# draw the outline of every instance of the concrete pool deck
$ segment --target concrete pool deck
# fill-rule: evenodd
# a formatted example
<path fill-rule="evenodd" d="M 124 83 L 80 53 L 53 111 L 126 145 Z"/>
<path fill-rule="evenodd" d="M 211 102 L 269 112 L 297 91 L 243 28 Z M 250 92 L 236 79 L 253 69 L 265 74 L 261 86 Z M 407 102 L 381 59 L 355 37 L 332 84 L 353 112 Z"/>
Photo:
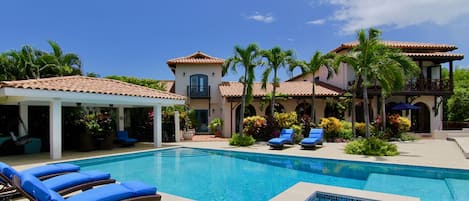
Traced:
<path fill-rule="evenodd" d="M 264 143 L 260 143 L 247 147 L 237 147 L 228 145 L 228 141 L 202 141 L 204 142 L 187 141 L 175 143 L 163 143 L 164 148 L 176 147 L 180 146 L 197 148 L 216 149 L 273 154 L 310 157 L 357 161 L 412 165 L 437 167 L 462 169 L 469 170 L 469 159 L 466 159 L 457 144 L 453 141 L 434 139 L 423 139 L 413 142 L 396 142 L 401 155 L 397 156 L 387 157 L 382 157 L 355 155 L 349 155 L 344 153 L 343 149 L 346 143 L 326 143 L 314 150 L 301 150 L 299 145 L 286 145 L 283 150 L 270 150 L 268 146 Z M 41 165 L 41 164 L 93 157 L 151 150 L 155 150 L 152 144 L 144 143 L 140 143 L 134 147 L 118 148 L 110 150 L 87 152 L 64 152 L 63 156 L 63 160 L 54 161 L 49 159 L 49 153 L 45 153 L 35 154 L 0 157 L 0 161 L 4 162 L 13 166 L 19 170 L 33 166 Z M 161 192 L 164 200 L 171 200 L 178 201 L 189 200 Z"/>

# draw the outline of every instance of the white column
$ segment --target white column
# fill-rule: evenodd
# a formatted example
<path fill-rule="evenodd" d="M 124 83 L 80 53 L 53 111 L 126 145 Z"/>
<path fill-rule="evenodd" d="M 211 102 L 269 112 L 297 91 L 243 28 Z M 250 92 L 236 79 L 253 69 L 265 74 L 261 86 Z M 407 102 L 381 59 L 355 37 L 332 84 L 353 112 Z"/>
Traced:
<path fill-rule="evenodd" d="M 60 159 L 62 155 L 62 120 L 61 116 L 62 110 L 62 103 L 58 100 L 52 100 L 49 105 L 50 111 L 49 117 L 51 118 L 49 119 L 50 125 L 50 155 L 51 159 L 55 160 L 56 159 Z"/>
<path fill-rule="evenodd" d="M 161 147 L 162 145 L 162 115 L 161 108 L 162 108 L 160 104 L 156 105 L 154 105 L 153 108 L 154 115 L 153 122 L 154 128 L 153 126 L 154 147 Z"/>
<path fill-rule="evenodd" d="M 180 134 L 180 128 L 179 113 L 180 112 L 176 111 L 174 113 L 175 130 L 175 141 L 178 142 L 179 142 L 181 137 Z"/>
<path fill-rule="evenodd" d="M 124 131 L 125 127 L 124 120 L 125 119 L 124 116 L 124 108 L 121 106 L 119 106 L 118 109 L 118 127 L 119 131 Z"/>
<path fill-rule="evenodd" d="M 20 115 L 21 121 L 22 119 L 23 124 L 20 123 L 19 126 L 19 135 L 20 137 L 24 136 L 28 134 L 28 104 L 24 103 L 20 103 L 19 105 Z"/>

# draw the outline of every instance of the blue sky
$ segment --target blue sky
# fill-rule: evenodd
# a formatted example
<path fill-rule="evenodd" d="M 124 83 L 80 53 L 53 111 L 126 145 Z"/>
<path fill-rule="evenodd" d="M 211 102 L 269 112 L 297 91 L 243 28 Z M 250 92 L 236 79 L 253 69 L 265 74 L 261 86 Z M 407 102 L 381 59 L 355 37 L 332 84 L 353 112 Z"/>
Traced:
<path fill-rule="evenodd" d="M 327 52 L 345 42 L 349 42 L 355 40 L 355 30 L 361 28 L 376 27 L 383 31 L 382 40 L 393 40 L 454 44 L 460 48 L 454 52 L 469 55 L 469 0 L 410 0 L 406 1 L 384 0 L 238 0 L 201 0 L 197 1 L 183 0 L 162 1 L 158 0 L 80 0 L 70 1 L 56 0 L 17 0 L 3 2 L 0 10 L 1 28 L 0 52 L 16 49 L 20 49 L 22 45 L 28 44 L 39 49 L 50 51 L 47 40 L 55 40 L 64 51 L 78 54 L 82 60 L 84 70 L 105 76 L 110 75 L 122 75 L 142 78 L 163 79 L 175 79 L 166 64 L 167 59 L 188 55 L 199 50 L 216 57 L 225 58 L 232 56 L 234 45 L 245 46 L 250 43 L 256 43 L 262 48 L 266 49 L 276 46 L 295 50 L 297 58 L 307 60 L 316 50 Z M 455 62 L 456 66 L 469 67 L 469 59 Z M 230 73 L 224 80 L 237 80 L 240 75 Z M 282 81 L 290 77 L 282 69 Z"/>

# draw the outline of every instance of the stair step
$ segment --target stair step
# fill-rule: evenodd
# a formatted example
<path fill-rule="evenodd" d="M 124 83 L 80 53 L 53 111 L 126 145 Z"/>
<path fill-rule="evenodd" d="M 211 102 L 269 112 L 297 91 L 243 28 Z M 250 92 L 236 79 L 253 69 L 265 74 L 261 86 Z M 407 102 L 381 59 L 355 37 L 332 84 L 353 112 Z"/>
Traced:
<path fill-rule="evenodd" d="M 469 180 L 465 180 L 448 178 L 446 179 L 445 179 L 449 189 L 452 194 L 455 201 L 459 201 L 468 200 L 469 198 Z"/>
<path fill-rule="evenodd" d="M 418 197 L 423 201 L 430 200 L 453 200 L 451 193 L 445 181 L 445 180 L 414 177 L 382 174 L 373 173 L 369 175 L 369 176 L 365 185 L 364 190 L 367 190 L 380 192 Z"/>

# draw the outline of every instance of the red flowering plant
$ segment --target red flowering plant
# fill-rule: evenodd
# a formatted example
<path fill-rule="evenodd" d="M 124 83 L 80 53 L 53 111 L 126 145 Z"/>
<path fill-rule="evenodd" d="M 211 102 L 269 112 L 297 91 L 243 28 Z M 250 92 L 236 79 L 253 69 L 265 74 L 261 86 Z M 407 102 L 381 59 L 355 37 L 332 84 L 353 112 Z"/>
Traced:
<path fill-rule="evenodd" d="M 266 126 L 266 120 L 264 117 L 258 116 L 250 116 L 252 117 L 248 117 L 244 118 L 243 123 L 243 132 L 244 134 L 252 136 L 257 139 L 258 138 L 262 135 L 264 130 Z"/>

